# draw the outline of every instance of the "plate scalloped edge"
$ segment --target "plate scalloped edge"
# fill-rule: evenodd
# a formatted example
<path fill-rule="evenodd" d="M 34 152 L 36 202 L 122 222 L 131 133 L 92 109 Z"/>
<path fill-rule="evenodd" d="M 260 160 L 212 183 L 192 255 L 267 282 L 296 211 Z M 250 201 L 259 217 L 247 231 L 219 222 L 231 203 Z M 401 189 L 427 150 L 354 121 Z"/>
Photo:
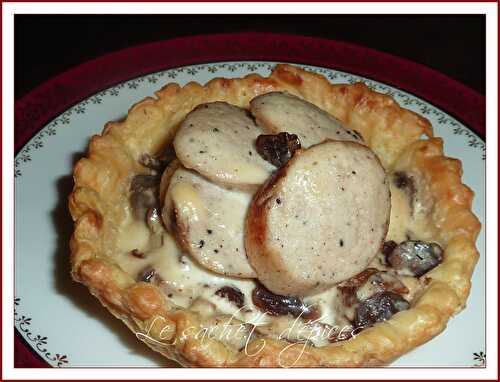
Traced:
<path fill-rule="evenodd" d="M 226 69 L 233 72 L 244 67 L 249 73 L 259 69 L 264 69 L 270 72 L 275 63 L 249 62 L 240 62 L 238 63 L 218 63 L 195 65 L 166 70 L 135 78 L 104 90 L 78 103 L 54 119 L 38 132 L 19 152 L 15 160 L 15 178 L 22 175 L 21 167 L 31 161 L 30 151 L 43 148 L 45 143 L 52 136 L 56 135 L 59 128 L 71 124 L 71 119 L 74 115 L 85 114 L 88 104 L 101 104 L 105 96 L 118 97 L 122 89 L 137 90 L 141 83 L 160 84 L 174 81 L 180 72 L 195 77 L 201 71 L 207 71 L 212 74 L 217 72 L 221 69 Z M 325 68 L 313 67 L 305 65 L 297 65 L 303 68 L 323 75 L 331 81 L 338 80 L 344 80 L 349 83 L 363 82 L 373 90 L 392 96 L 404 107 L 418 107 L 417 112 L 426 117 L 435 116 L 439 125 L 448 125 L 452 130 L 453 134 L 463 136 L 468 146 L 476 148 L 482 153 L 482 159 L 485 160 L 486 156 L 485 144 L 480 137 L 457 120 L 426 101 L 406 92 L 364 77 L 340 71 Z"/>

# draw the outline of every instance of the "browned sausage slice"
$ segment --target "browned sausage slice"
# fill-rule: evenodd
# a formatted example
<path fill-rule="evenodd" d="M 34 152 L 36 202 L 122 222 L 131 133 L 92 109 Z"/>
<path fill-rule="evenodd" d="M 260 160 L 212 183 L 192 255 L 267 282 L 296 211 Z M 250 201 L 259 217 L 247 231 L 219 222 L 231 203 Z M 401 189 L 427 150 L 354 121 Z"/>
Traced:
<path fill-rule="evenodd" d="M 186 168 L 193 169 L 207 178 L 221 185 L 254 190 L 266 180 L 275 167 L 258 155 L 255 149 L 255 139 L 264 132 L 255 123 L 246 110 L 223 102 L 214 102 L 200 105 L 187 115 L 175 137 L 173 144 L 178 158 Z"/>
<path fill-rule="evenodd" d="M 260 125 L 266 130 L 274 134 L 282 132 L 287 132 L 298 136 L 303 148 L 307 148 L 312 145 L 320 143 L 327 139 L 362 142 L 362 138 L 357 132 L 345 129 L 339 121 L 327 112 L 308 102 L 296 96 L 283 92 L 271 92 L 254 98 L 251 102 L 251 111 Z"/>
<path fill-rule="evenodd" d="M 247 255 L 261 282 L 276 295 L 305 295 L 312 294 L 351 277 L 365 269 L 378 251 L 387 233 L 390 213 L 390 192 L 385 172 L 377 157 L 368 147 L 354 142 L 342 141 L 325 141 L 306 150 L 301 150 L 265 184 L 255 194 L 247 214 L 245 243 Z"/>
<path fill-rule="evenodd" d="M 245 216 L 251 200 L 251 194 L 241 191 L 225 189 L 207 180 L 193 171 L 180 167 L 173 172 L 166 190 L 162 215 L 163 220 L 169 232 L 173 233 L 183 248 L 204 267 L 223 275 L 245 278 L 252 278 L 256 276 L 246 257 L 243 237 Z"/>

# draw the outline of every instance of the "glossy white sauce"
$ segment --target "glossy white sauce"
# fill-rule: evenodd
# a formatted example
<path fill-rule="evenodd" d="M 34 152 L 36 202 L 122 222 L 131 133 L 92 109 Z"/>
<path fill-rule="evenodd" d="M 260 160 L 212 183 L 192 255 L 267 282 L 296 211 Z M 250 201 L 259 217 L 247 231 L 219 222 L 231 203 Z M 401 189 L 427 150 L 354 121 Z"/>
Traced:
<path fill-rule="evenodd" d="M 232 278 L 217 274 L 204 268 L 188 255 L 183 253 L 174 239 L 166 231 L 162 235 L 163 245 L 153 249 L 149 248 L 149 243 L 153 241 L 152 236 L 145 223 L 136 221 L 131 218 L 121 227 L 118 242 L 119 251 L 117 261 L 123 270 L 135 277 L 146 267 L 153 267 L 161 279 L 160 286 L 169 300 L 180 307 L 192 309 L 207 317 L 214 317 L 227 314 L 237 320 L 255 325 L 260 333 L 290 340 L 308 340 L 319 346 L 329 344 L 328 337 L 333 331 L 345 330 L 349 323 L 345 317 L 348 313 L 341 302 L 337 288 L 333 287 L 321 293 L 305 298 L 304 302 L 308 305 L 314 305 L 320 309 L 321 317 L 310 323 L 288 316 L 272 316 L 259 310 L 252 302 L 252 292 L 256 284 L 253 279 Z M 405 241 L 409 226 L 413 232 L 422 230 L 425 236 L 425 222 L 414 218 L 406 196 L 403 191 L 391 186 L 392 200 L 391 221 L 387 240 Z M 244 307 L 240 309 L 232 302 L 215 294 L 217 290 L 225 286 L 231 286 L 240 290 L 245 296 Z M 411 277 L 400 277 L 400 281 L 411 291 L 404 297 L 410 301 L 420 288 L 418 279 Z M 384 269 L 381 256 L 377 256 L 369 266 Z M 135 249 L 146 252 L 144 258 L 138 258 L 129 253 Z"/>

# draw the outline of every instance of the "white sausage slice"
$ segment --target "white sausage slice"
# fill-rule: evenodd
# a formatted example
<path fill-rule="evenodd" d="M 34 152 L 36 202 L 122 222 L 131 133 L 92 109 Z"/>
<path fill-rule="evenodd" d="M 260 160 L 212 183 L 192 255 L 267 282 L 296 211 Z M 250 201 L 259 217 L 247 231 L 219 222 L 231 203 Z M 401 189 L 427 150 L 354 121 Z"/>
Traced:
<path fill-rule="evenodd" d="M 306 295 L 316 293 L 353 276 L 365 269 L 378 251 L 387 233 L 390 214 L 390 191 L 385 172 L 377 157 L 368 147 L 354 142 L 342 141 L 325 141 L 306 150 L 300 150 L 259 189 L 253 199 L 247 216 L 245 243 L 247 255 L 257 274 L 258 279 L 273 293 L 283 295 Z"/>
<path fill-rule="evenodd" d="M 249 263 L 246 256 L 243 237 L 245 216 L 251 200 L 251 194 L 242 191 L 228 190 L 214 184 L 192 171 L 181 167 L 172 174 L 165 195 L 162 217 L 168 231 L 174 234 L 182 247 L 203 266 L 213 271 L 224 275 L 245 278 L 254 278 L 256 275 Z"/>
<path fill-rule="evenodd" d="M 339 121 L 327 112 L 308 102 L 296 96 L 282 92 L 270 92 L 253 99 L 250 104 L 250 109 L 259 124 L 270 133 L 275 134 L 282 132 L 287 132 L 291 134 L 296 134 L 299 138 L 303 149 L 312 145 L 320 143 L 327 139 L 353 141 L 362 143 L 362 139 L 358 132 L 345 129 Z"/>
<path fill-rule="evenodd" d="M 175 137 L 173 144 L 178 158 L 186 168 L 193 169 L 212 181 L 225 186 L 254 190 L 266 180 L 275 167 L 260 157 L 254 146 L 256 137 L 264 132 L 255 123 L 246 110 L 223 102 L 214 102 L 200 105 L 187 115 Z"/>

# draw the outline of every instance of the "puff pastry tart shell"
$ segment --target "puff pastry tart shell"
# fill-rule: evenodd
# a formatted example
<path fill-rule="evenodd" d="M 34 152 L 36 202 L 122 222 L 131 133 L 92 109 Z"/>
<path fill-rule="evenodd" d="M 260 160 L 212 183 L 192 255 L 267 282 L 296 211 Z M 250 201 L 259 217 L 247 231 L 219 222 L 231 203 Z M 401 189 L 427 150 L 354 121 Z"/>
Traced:
<path fill-rule="evenodd" d="M 185 366 L 220 367 L 353 367 L 383 365 L 431 339 L 445 329 L 449 318 L 465 307 L 471 284 L 470 279 L 479 255 L 475 243 L 481 224 L 471 211 L 473 192 L 461 182 L 462 170 L 460 161 L 443 156 L 443 140 L 433 136 L 431 124 L 424 118 L 399 106 L 391 97 L 373 91 L 361 83 L 349 85 L 332 85 L 323 77 L 289 65 L 277 65 L 269 78 L 251 74 L 243 78 L 231 79 L 217 78 L 204 85 L 192 82 L 182 87 L 173 82 L 132 107 L 124 121 L 107 123 L 101 135 L 92 137 L 86 158 L 80 160 L 74 170 L 75 185 L 69 200 L 69 208 L 75 224 L 71 244 L 72 277 L 87 286 L 90 291 L 114 315 L 121 320 L 150 347 Z M 425 275 L 425 285 L 408 309 L 370 327 L 350 339 L 322 346 L 295 346 L 284 340 L 262 337 L 249 342 L 244 351 L 226 343 L 223 339 L 199 338 L 186 328 L 199 328 L 203 319 L 197 311 L 178 307 L 156 286 L 150 283 L 140 282 L 122 269 L 114 257 L 121 224 L 130 216 L 129 190 L 131 178 L 146 171 L 139 161 L 144 152 L 153 155 L 171 144 L 177 128 L 189 112 L 202 103 L 224 101 L 247 109 L 253 98 L 272 91 L 284 91 L 301 97 L 333 115 L 347 127 L 360 133 L 369 147 L 377 154 L 386 170 L 410 172 L 418 178 L 419 188 L 429 202 L 426 211 L 427 239 L 439 242 L 444 250 L 442 263 Z"/>

